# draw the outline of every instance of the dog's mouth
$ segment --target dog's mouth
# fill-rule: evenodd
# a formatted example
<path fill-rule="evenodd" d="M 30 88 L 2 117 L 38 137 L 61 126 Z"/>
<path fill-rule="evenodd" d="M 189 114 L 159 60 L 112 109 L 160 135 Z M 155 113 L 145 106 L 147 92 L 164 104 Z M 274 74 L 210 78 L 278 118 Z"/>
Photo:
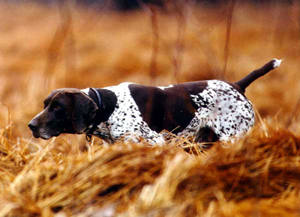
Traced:
<path fill-rule="evenodd" d="M 41 136 L 39 137 L 45 140 L 49 140 L 52 136 Z"/>
<path fill-rule="evenodd" d="M 46 140 L 48 140 L 53 137 L 59 136 L 62 132 L 61 131 L 63 130 L 56 128 L 58 127 L 51 127 L 50 128 L 49 123 L 42 123 L 44 122 L 37 118 L 33 118 L 29 123 L 28 126 L 32 132 L 32 135 L 36 138 L 40 138 Z"/>
<path fill-rule="evenodd" d="M 40 138 L 45 140 L 49 140 L 50 138 L 59 136 L 61 134 L 57 132 L 54 133 L 50 133 L 40 132 L 41 130 L 36 131 L 32 130 L 32 133 L 35 138 Z"/>
<path fill-rule="evenodd" d="M 32 131 L 33 136 L 36 138 L 40 138 L 40 134 L 39 136 L 38 132 L 34 131 Z"/>
<path fill-rule="evenodd" d="M 44 135 L 39 133 L 40 132 L 34 131 L 32 131 L 33 136 L 36 138 L 40 138 L 46 140 L 50 139 L 52 136 L 48 135 Z"/>

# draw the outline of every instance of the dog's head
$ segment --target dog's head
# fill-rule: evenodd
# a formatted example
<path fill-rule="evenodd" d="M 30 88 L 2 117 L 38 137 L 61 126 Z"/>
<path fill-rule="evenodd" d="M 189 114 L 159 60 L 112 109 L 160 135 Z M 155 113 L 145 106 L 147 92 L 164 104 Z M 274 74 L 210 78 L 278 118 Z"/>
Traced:
<path fill-rule="evenodd" d="M 87 95 L 81 91 L 77 89 L 65 88 L 67 89 L 59 89 L 52 91 L 50 95 L 45 99 L 44 104 L 44 110 L 37 115 L 30 121 L 28 125 L 31 130 L 35 138 L 49 139 L 54 136 L 57 136 L 63 133 L 79 134 L 84 132 L 86 128 L 90 125 L 97 111 L 98 107 L 94 101 Z"/>

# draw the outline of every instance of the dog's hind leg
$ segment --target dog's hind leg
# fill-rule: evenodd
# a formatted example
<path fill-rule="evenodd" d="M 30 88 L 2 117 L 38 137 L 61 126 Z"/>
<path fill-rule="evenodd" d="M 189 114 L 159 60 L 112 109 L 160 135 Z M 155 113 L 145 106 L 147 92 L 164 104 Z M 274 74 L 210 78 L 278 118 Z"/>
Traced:
<path fill-rule="evenodd" d="M 207 149 L 211 147 L 213 142 L 219 141 L 219 137 L 218 136 L 210 127 L 206 126 L 201 128 L 200 129 L 197 133 L 194 139 L 194 142 L 198 143 L 202 143 L 201 146 L 202 148 Z"/>

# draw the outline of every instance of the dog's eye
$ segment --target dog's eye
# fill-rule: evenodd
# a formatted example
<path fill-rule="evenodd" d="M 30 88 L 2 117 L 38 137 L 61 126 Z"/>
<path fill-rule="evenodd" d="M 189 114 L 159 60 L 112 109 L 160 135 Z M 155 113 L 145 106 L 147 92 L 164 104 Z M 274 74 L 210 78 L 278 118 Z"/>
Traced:
<path fill-rule="evenodd" d="M 56 104 L 53 108 L 53 110 L 57 111 L 61 109 L 61 106 L 57 105 Z"/>
<path fill-rule="evenodd" d="M 56 111 L 60 110 L 62 108 L 59 104 L 54 102 L 53 104 L 52 102 L 52 105 L 50 107 L 51 110 Z"/>

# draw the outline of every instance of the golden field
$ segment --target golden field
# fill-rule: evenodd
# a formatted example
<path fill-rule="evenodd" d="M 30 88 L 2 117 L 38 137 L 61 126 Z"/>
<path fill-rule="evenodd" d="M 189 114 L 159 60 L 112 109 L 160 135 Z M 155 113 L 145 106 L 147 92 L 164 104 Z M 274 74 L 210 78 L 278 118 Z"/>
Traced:
<path fill-rule="evenodd" d="M 300 129 L 299 120 L 300 77 L 298 72 L 300 65 L 300 6 L 298 2 L 282 4 L 261 3 L 251 5 L 236 0 L 232 18 L 226 73 L 224 74 L 226 34 L 229 6 L 207 7 L 186 4 L 178 11 L 170 5 L 164 9 L 155 8 L 156 22 L 152 24 L 150 11 L 117 12 L 96 8 L 71 5 L 66 6 L 0 2 L 0 197 L 0 216 L 171 216 L 300 216 Z M 194 145 L 176 138 L 161 147 L 144 144 L 129 144 L 119 143 L 109 146 L 94 137 L 91 143 L 85 142 L 85 136 L 65 135 L 46 141 L 33 138 L 26 124 L 43 108 L 43 100 L 53 88 L 74 87 L 78 88 L 111 86 L 124 81 L 129 81 L 147 85 L 166 85 L 177 82 L 219 78 L 235 82 L 273 58 L 284 59 L 281 66 L 253 83 L 246 91 L 246 95 L 251 101 L 257 111 L 256 125 L 250 133 L 234 144 L 216 143 L 211 149 L 201 152 Z"/>

